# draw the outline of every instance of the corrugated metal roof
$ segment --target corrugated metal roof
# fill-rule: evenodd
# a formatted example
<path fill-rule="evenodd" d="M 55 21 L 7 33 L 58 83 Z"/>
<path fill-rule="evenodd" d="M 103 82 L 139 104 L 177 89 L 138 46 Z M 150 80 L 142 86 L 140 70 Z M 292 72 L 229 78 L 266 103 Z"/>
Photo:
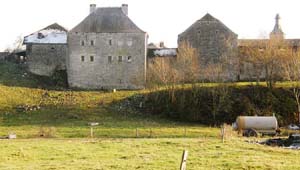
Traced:
<path fill-rule="evenodd" d="M 68 30 L 56 23 L 53 24 L 48 26 L 36 32 L 24 37 L 24 44 L 66 44 L 67 42 L 67 34 Z"/>

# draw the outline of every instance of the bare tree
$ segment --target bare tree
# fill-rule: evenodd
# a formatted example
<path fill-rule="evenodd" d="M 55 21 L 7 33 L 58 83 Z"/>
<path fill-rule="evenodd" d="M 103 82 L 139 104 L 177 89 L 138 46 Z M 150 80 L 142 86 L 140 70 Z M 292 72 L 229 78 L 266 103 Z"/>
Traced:
<path fill-rule="evenodd" d="M 147 78 L 147 80 L 148 86 L 159 85 L 166 85 L 179 82 L 178 81 L 178 75 L 176 71 L 172 66 L 172 63 L 174 59 L 158 57 L 151 60 L 148 65 Z"/>
<path fill-rule="evenodd" d="M 23 41 L 23 37 L 24 36 L 21 35 L 17 36 L 17 37 L 12 45 L 6 47 L 4 51 L 6 52 L 13 53 L 18 52 L 24 49 Z"/>
<path fill-rule="evenodd" d="M 217 115 L 223 111 L 224 111 L 227 104 L 226 104 L 229 100 L 230 95 L 229 86 L 226 82 L 227 80 L 228 82 L 228 75 L 227 62 L 219 62 L 221 63 L 210 64 L 202 68 L 201 71 L 202 74 L 205 79 L 210 82 L 217 83 L 211 86 L 208 92 L 211 94 L 211 112 L 214 123 L 216 124 L 222 122 L 217 122 Z"/>
<path fill-rule="evenodd" d="M 23 50 L 21 49 L 24 49 L 23 40 L 23 36 L 21 35 L 19 35 L 16 39 L 13 45 L 13 49 L 15 53 L 16 52 Z"/>
<path fill-rule="evenodd" d="M 297 105 L 297 109 L 298 119 L 299 125 L 300 123 L 300 80 L 300 53 L 290 48 L 288 49 L 286 49 L 285 54 L 286 54 L 283 58 L 281 63 L 282 73 L 285 79 L 285 80 L 289 81 L 292 87 L 292 89 L 295 101 Z"/>
<path fill-rule="evenodd" d="M 182 43 L 181 43 L 178 49 L 179 49 L 177 55 L 176 62 L 174 62 L 174 67 L 179 73 L 181 78 L 181 82 L 186 83 L 194 83 L 199 81 L 200 68 L 200 64 L 198 58 L 200 57 L 198 57 L 196 49 L 190 46 L 189 43 L 185 42 L 184 42 Z"/>
<path fill-rule="evenodd" d="M 191 47 L 188 43 L 184 43 L 180 45 L 176 58 L 170 57 L 156 57 L 148 63 L 148 70 L 147 79 L 148 85 L 154 84 L 165 85 L 174 85 L 182 83 L 196 83 L 199 79 L 199 66 L 197 54 L 195 49 Z"/>
<path fill-rule="evenodd" d="M 280 62 L 282 61 L 282 57 L 284 57 L 286 52 L 286 49 L 288 49 L 288 46 L 284 40 L 280 39 L 264 39 L 266 40 L 254 41 L 250 41 L 241 49 L 240 50 L 241 55 L 244 56 L 242 60 L 245 64 L 250 63 L 258 81 L 260 81 L 259 80 L 261 76 L 265 79 L 266 83 L 269 88 L 273 88 L 274 85 L 279 78 L 280 80 Z"/>

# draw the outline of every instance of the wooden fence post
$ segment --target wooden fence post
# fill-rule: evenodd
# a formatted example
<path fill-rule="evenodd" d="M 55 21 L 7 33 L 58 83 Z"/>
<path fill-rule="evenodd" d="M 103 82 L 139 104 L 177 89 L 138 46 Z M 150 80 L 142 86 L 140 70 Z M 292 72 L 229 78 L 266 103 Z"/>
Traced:
<path fill-rule="evenodd" d="M 226 142 L 225 141 L 225 137 L 226 133 L 225 129 L 225 125 L 224 123 L 221 127 L 221 131 L 222 143 Z"/>
<path fill-rule="evenodd" d="M 150 136 L 149 136 L 151 139 L 152 135 L 152 129 L 150 127 Z"/>
<path fill-rule="evenodd" d="M 140 137 L 139 136 L 138 132 L 138 128 L 136 128 L 136 138 Z"/>
<path fill-rule="evenodd" d="M 94 135 L 93 134 L 93 127 L 91 126 L 90 131 L 90 135 L 92 139 Z"/>
<path fill-rule="evenodd" d="M 180 170 L 186 170 L 186 166 L 188 154 L 188 151 L 184 150 L 183 152 L 182 159 L 181 163 Z"/>

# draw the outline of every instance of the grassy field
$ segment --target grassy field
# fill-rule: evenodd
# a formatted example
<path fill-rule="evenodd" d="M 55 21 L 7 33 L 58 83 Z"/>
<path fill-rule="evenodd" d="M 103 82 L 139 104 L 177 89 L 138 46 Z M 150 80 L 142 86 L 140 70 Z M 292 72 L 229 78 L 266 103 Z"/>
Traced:
<path fill-rule="evenodd" d="M 47 78 L 30 75 L 20 66 L 9 63 L 0 63 L 0 136 L 5 136 L 11 133 L 17 133 L 18 140 L 0 140 L 0 170 L 25 170 L 84 169 L 113 169 L 141 169 L 145 170 L 164 169 L 179 169 L 181 156 L 184 149 L 189 150 L 188 169 L 196 170 L 203 169 L 281 169 L 300 169 L 300 151 L 268 147 L 245 142 L 246 138 L 229 137 L 224 144 L 220 141 L 219 128 L 204 127 L 200 125 L 174 121 L 160 117 L 142 114 L 126 106 L 129 97 L 148 92 L 146 91 L 120 91 L 115 93 L 100 91 L 78 91 L 64 90 L 60 87 L 54 87 Z M 99 122 L 99 126 L 94 128 L 94 139 L 90 138 L 90 131 L 89 122 Z M 250 83 L 241 83 L 236 85 L 244 86 Z M 212 86 L 215 84 L 207 84 L 204 86 Z"/>
<path fill-rule="evenodd" d="M 162 138 L 160 139 L 97 139 L 93 140 L 89 139 L 30 139 L 10 141 L 0 141 L 1 148 L 0 157 L 0 169 L 12 169 L 16 170 L 31 169 L 52 169 L 76 169 L 81 170 L 88 169 L 99 170 L 110 169 L 114 170 L 121 169 L 135 169 L 152 170 L 156 169 L 173 170 L 179 169 L 182 152 L 185 149 L 189 151 L 187 167 L 190 170 L 217 170 L 230 169 L 283 170 L 292 170 L 299 169 L 300 153 L 299 151 L 288 150 L 263 146 L 244 142 L 243 139 L 232 139 L 223 144 L 216 138 L 204 138 L 180 139 L 178 138 L 174 139 Z"/>
<path fill-rule="evenodd" d="M 89 122 L 99 122 L 99 126 L 95 127 L 94 132 L 94 137 L 127 138 L 137 137 L 136 130 L 138 128 L 138 137 L 188 137 L 209 136 L 213 135 L 208 128 L 202 127 L 198 125 L 173 121 L 158 117 L 138 113 L 125 105 L 123 104 L 130 103 L 126 99 L 135 95 L 148 92 L 146 91 L 120 91 L 115 93 L 107 91 L 79 91 L 61 90 L 61 88 L 56 88 L 52 86 L 48 87 L 47 81 L 43 81 L 44 77 L 36 77 L 27 73 L 21 66 L 8 63 L 0 63 L 0 136 L 4 136 L 10 133 L 16 133 L 19 138 L 34 138 L 43 136 L 49 138 L 78 138 L 90 136 L 90 131 Z"/>

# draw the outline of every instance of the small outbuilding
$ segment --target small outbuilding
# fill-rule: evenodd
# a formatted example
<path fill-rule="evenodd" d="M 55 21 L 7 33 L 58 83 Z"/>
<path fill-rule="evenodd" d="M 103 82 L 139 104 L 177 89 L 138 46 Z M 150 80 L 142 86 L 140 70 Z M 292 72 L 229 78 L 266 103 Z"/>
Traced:
<path fill-rule="evenodd" d="M 24 38 L 24 43 L 26 46 L 27 62 L 29 71 L 34 74 L 44 76 L 51 76 L 55 71 L 66 70 L 66 66 L 67 44 L 67 36 L 68 30 L 56 23 L 55 23 L 47 27 L 29 35 Z"/>

